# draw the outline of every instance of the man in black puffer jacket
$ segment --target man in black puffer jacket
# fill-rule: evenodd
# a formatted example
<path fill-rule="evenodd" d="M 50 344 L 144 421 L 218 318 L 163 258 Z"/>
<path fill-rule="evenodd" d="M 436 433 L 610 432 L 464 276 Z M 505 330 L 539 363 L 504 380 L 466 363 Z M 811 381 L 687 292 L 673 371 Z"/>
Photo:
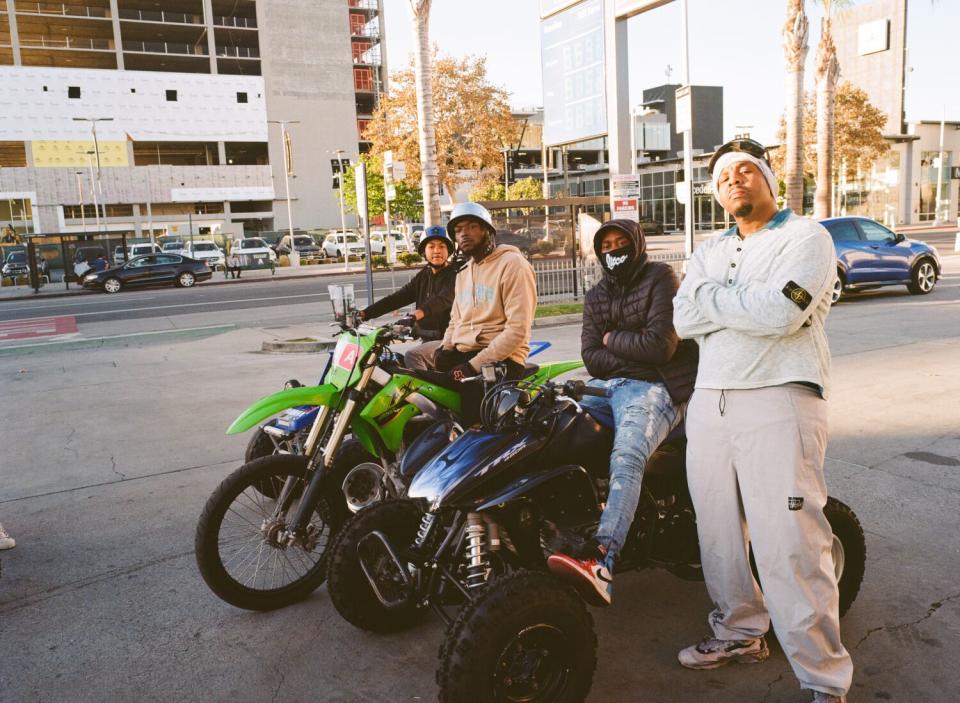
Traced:
<path fill-rule="evenodd" d="M 584 397 L 582 404 L 594 416 L 612 415 L 616 433 L 610 461 L 609 495 L 594 542 L 575 554 L 554 554 L 547 560 L 551 570 L 571 580 L 590 604 L 607 605 L 611 602 L 613 564 L 627 537 L 639 501 L 643 473 L 648 457 L 682 420 L 683 408 L 693 389 L 697 364 L 697 346 L 679 340 L 673 325 L 673 299 L 679 286 L 677 278 L 669 264 L 648 261 L 642 229 L 631 220 L 610 220 L 595 234 L 594 247 L 604 272 L 603 279 L 586 294 L 582 334 L 582 355 L 587 369 L 594 378 L 589 385 L 607 390 L 607 398 Z"/>

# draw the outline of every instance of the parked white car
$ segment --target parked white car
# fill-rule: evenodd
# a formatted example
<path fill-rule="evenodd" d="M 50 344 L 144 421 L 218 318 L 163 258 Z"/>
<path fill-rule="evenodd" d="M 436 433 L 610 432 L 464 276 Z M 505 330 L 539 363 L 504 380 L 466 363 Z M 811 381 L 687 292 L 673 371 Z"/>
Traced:
<path fill-rule="evenodd" d="M 211 240 L 194 239 L 183 244 L 183 255 L 197 260 L 206 262 L 211 269 L 225 264 L 225 253 Z"/>
<path fill-rule="evenodd" d="M 354 233 L 345 233 L 337 231 L 329 233 L 324 240 L 323 249 L 325 254 L 329 257 L 342 257 L 345 251 L 349 256 L 364 257 L 366 252 L 365 245 L 361 239 Z"/>
<path fill-rule="evenodd" d="M 161 246 L 163 254 L 180 255 L 185 255 L 185 251 L 184 242 L 177 240 L 164 242 Z"/>
<path fill-rule="evenodd" d="M 245 261 L 254 264 L 265 264 L 276 261 L 277 255 L 262 238 L 254 237 L 240 239 L 234 240 L 231 249 L 231 254 L 244 257 Z"/>
<path fill-rule="evenodd" d="M 380 231 L 375 232 L 371 232 L 371 250 L 373 254 L 386 255 L 387 236 L 393 241 L 393 250 L 398 253 L 411 251 L 409 245 L 405 237 L 400 232 L 392 232 L 388 233 Z"/>
<path fill-rule="evenodd" d="M 139 243 L 127 246 L 127 255 L 125 260 L 124 255 L 124 251 L 122 246 L 116 246 L 114 251 L 113 260 L 114 266 L 121 266 L 127 261 L 136 257 L 156 253 L 163 253 L 159 245 L 148 243 Z"/>

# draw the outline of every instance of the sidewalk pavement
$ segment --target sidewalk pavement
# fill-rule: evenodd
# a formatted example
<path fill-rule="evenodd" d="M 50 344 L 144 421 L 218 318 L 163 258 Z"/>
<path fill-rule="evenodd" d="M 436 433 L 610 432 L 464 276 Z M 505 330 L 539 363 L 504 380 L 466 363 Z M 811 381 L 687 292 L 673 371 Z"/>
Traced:
<path fill-rule="evenodd" d="M 239 700 L 410 701 L 436 699 L 437 651 L 446 629 L 433 616 L 409 631 L 381 637 L 349 626 L 332 607 L 325 585 L 300 603 L 269 613 L 242 612 L 218 600 L 200 580 L 193 554 L 194 531 L 206 499 L 224 477 L 239 465 L 248 436 L 224 436 L 224 428 L 256 398 L 278 390 L 286 378 L 315 381 L 326 359 L 317 354 L 275 356 L 258 353 L 264 339 L 321 335 L 326 326 L 316 322 L 277 330 L 246 328 L 203 339 L 0 359 L 0 395 L 17 401 L 0 404 L 4 456 L 0 466 L 0 513 L 19 545 L 3 555 L 0 606 L 4 643 L 0 675 L 2 700 Z M 853 507 L 867 532 L 867 574 L 856 602 L 842 622 L 843 638 L 856 663 L 851 700 L 933 701 L 960 687 L 960 673 L 949 654 L 960 644 L 960 591 L 955 536 L 960 528 L 960 405 L 960 373 L 954 354 L 960 335 L 960 280 L 955 272 L 931 297 L 908 296 L 901 291 L 857 296 L 836 306 L 827 321 L 834 362 L 827 469 L 829 492 Z M 710 602 L 703 583 L 683 581 L 660 570 L 617 575 L 615 606 L 591 611 L 600 643 L 591 701 L 767 701 L 807 703 L 777 643 L 770 637 L 771 658 L 763 665 L 691 673 L 676 664 L 676 651 L 703 636 Z M 533 333 L 554 343 L 538 360 L 578 359 L 580 327 L 572 325 Z"/>
<path fill-rule="evenodd" d="M 342 263 L 291 267 L 277 267 L 272 275 L 268 269 L 258 269 L 243 271 L 240 278 L 225 277 L 223 271 L 215 271 L 211 279 L 198 285 L 204 286 L 234 284 L 289 279 L 302 279 L 349 274 L 363 274 L 367 270 L 363 264 L 351 263 L 348 271 L 344 271 Z M 84 290 L 79 283 L 70 283 L 68 289 L 64 282 L 44 284 L 37 294 L 31 286 L 12 286 L 0 287 L 0 301 L 62 297 L 77 295 L 101 294 L 99 291 Z M 420 266 L 416 265 L 411 267 L 397 267 L 397 271 L 417 270 Z"/>

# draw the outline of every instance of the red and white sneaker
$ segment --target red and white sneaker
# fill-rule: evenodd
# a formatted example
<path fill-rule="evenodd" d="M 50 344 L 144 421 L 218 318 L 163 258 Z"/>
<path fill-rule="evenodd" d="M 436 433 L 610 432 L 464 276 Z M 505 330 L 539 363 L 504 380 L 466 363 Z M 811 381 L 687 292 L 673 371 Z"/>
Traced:
<path fill-rule="evenodd" d="M 602 547 L 597 545 L 598 556 L 584 559 L 579 559 L 563 554 L 552 554 L 547 561 L 548 567 L 553 573 L 573 584 L 587 603 L 596 606 L 607 606 L 611 604 L 612 598 L 612 575 L 602 561 L 603 555 Z"/>
<path fill-rule="evenodd" d="M 699 643 L 681 650 L 678 656 L 679 663 L 686 668 L 703 670 L 717 668 L 732 662 L 743 664 L 750 664 L 761 663 L 769 657 L 769 650 L 763 637 L 747 640 L 722 640 L 710 637 L 706 637 Z"/>

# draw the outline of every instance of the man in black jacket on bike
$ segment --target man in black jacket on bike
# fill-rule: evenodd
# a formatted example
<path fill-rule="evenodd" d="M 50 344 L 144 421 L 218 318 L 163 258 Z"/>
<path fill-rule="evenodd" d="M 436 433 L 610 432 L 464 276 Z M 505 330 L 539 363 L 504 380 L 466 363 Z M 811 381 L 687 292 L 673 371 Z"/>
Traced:
<path fill-rule="evenodd" d="M 408 324 L 425 342 L 407 351 L 405 355 L 405 365 L 412 369 L 435 369 L 434 358 L 449 324 L 456 279 L 456 269 L 448 264 L 454 250 L 453 243 L 442 226 L 432 226 L 426 230 L 418 246 L 419 254 L 426 259 L 427 265 L 403 287 L 361 311 L 361 319 L 368 320 L 410 304 L 416 304 L 414 314 L 400 320 L 399 324 Z"/>
<path fill-rule="evenodd" d="M 594 378 L 588 385 L 606 390 L 607 398 L 585 397 L 581 403 L 594 417 L 612 420 L 616 432 L 610 460 L 610 479 L 608 496 L 595 539 L 572 554 L 553 554 L 547 561 L 551 570 L 575 583 L 587 602 L 597 605 L 611 604 L 613 565 L 627 538 L 640 498 L 643 473 L 648 458 L 682 420 L 683 408 L 693 389 L 697 363 L 697 347 L 687 342 L 681 345 L 673 325 L 673 299 L 678 288 L 678 279 L 669 264 L 648 261 L 643 234 L 637 222 L 621 219 L 608 221 L 596 232 L 593 245 L 605 275 L 585 296 L 581 351 L 587 369 Z"/>

